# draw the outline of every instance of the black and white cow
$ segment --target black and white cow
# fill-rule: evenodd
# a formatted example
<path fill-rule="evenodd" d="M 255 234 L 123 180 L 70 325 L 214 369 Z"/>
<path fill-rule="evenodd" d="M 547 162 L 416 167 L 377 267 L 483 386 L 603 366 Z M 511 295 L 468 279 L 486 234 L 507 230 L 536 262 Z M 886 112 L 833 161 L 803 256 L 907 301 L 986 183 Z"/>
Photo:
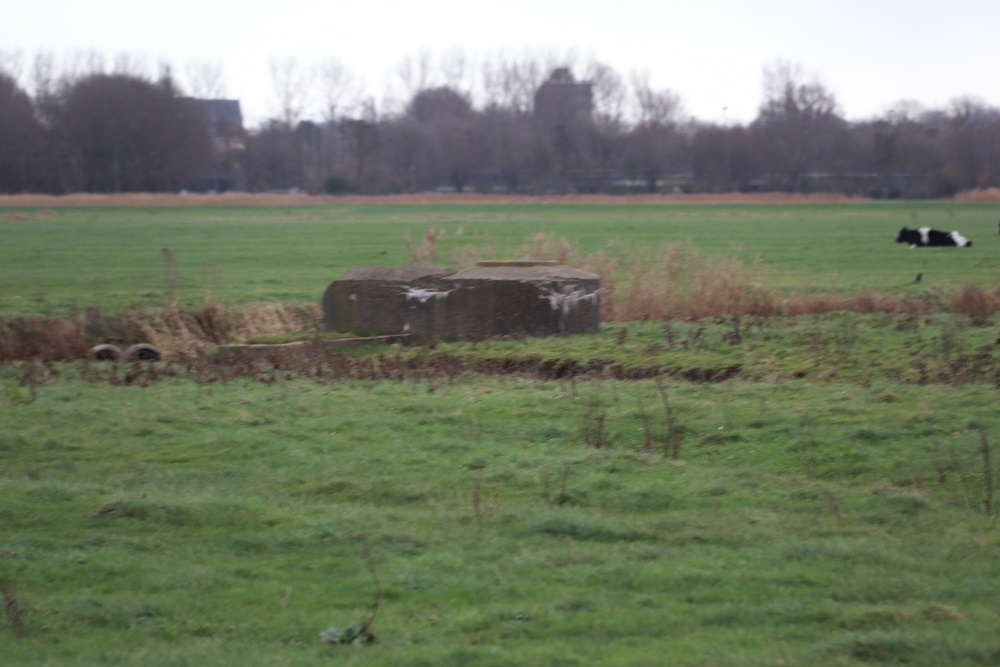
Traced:
<path fill-rule="evenodd" d="M 958 231 L 944 232 L 927 227 L 911 229 L 904 227 L 900 230 L 896 243 L 907 243 L 911 248 L 920 247 L 954 246 L 961 247 L 972 247 L 972 241 L 963 236 Z"/>

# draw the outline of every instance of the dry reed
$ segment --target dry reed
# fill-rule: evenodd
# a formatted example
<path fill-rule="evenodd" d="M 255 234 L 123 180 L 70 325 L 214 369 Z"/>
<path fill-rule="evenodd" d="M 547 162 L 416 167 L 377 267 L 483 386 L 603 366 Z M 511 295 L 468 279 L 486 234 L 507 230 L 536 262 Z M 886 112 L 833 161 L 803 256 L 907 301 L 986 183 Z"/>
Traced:
<path fill-rule="evenodd" d="M 1000 188 L 994 187 L 964 191 L 958 194 L 954 198 L 955 201 L 964 202 L 987 203 L 996 203 L 1000 202 Z"/>
<path fill-rule="evenodd" d="M 58 361 L 85 357 L 91 346 L 103 343 L 125 346 L 141 342 L 153 344 L 168 356 L 190 354 L 213 344 L 222 344 L 240 341 L 256 336 L 294 332 L 313 332 L 319 330 L 322 315 L 318 304 L 290 305 L 271 303 L 240 307 L 225 307 L 210 298 L 195 308 L 171 307 L 109 314 L 94 308 L 70 317 L 22 316 L 0 319 L 0 361 L 21 360 Z"/>
<path fill-rule="evenodd" d="M 746 264 L 736 256 L 705 256 L 690 243 L 667 244 L 655 250 L 645 249 L 635 250 L 626 243 L 612 241 L 603 249 L 587 255 L 565 238 L 538 233 L 511 250 L 501 251 L 495 243 L 486 242 L 478 247 L 467 245 L 459 248 L 452 256 L 452 263 L 459 268 L 471 266 L 481 259 L 553 260 L 599 274 L 601 282 L 601 320 L 606 321 L 636 321 L 674 317 L 691 320 L 722 316 L 728 317 L 813 315 L 839 311 L 924 315 L 940 308 L 968 316 L 974 324 L 985 324 L 1000 308 L 1000 288 L 986 291 L 972 284 L 955 291 L 945 290 L 934 296 L 935 303 L 927 298 L 898 296 L 867 291 L 857 295 L 824 294 L 779 295 L 770 287 L 767 269 L 757 261 Z M 437 256 L 436 234 L 432 228 L 425 237 L 420 252 L 411 254 L 416 262 Z"/>
<path fill-rule="evenodd" d="M 993 314 L 1000 310 L 1000 287 L 985 291 L 973 284 L 968 284 L 955 291 L 950 300 L 950 309 L 954 312 L 969 317 L 972 323 L 978 326 L 982 326 L 989 323 Z"/>
<path fill-rule="evenodd" d="M 55 361 L 84 357 L 88 349 L 84 320 L 80 318 L 64 318 L 44 316 L 22 316 L 8 319 L 0 317 L 0 361 L 32 359 L 43 361 Z"/>

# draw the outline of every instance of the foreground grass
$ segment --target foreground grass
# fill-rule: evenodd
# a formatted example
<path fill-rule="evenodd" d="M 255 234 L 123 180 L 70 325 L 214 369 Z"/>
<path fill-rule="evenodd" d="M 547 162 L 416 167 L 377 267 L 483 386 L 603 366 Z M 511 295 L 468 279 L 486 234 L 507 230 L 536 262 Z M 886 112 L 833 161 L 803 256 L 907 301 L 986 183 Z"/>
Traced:
<path fill-rule="evenodd" d="M 8 398 L 0 406 L 0 576 L 24 626 L 18 640 L 10 612 L 0 620 L 5 665 L 127 664 L 357 665 L 840 664 L 994 665 L 1000 662 L 995 554 L 1000 543 L 979 449 L 1000 434 L 993 387 L 981 385 L 923 387 L 880 380 L 861 385 L 797 380 L 775 383 L 553 382 L 468 375 L 448 381 L 309 381 L 280 376 L 212 384 L 167 377 L 146 388 L 89 383 L 67 364 L 27 392 L 12 365 L 1 371 Z M 367 619 L 377 598 L 376 644 L 358 647 L 323 645 L 318 633 Z M 663 392 L 684 427 L 679 458 L 664 456 Z M 583 431 L 597 419 L 603 426 L 602 448 L 585 446 Z"/>

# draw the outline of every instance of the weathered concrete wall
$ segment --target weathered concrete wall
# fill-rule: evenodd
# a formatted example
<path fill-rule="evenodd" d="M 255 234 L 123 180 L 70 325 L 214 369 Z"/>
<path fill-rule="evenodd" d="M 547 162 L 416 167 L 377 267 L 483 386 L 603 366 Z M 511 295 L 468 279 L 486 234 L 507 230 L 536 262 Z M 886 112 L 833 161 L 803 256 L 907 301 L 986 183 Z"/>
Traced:
<path fill-rule="evenodd" d="M 351 269 L 329 285 L 323 296 L 324 331 L 350 331 L 377 334 L 393 334 L 409 332 L 413 327 L 412 319 L 421 327 L 424 319 L 432 319 L 436 303 L 428 295 L 437 292 L 441 278 L 454 272 L 450 268 L 427 266 L 409 266 L 405 267 L 358 267 Z"/>
<path fill-rule="evenodd" d="M 470 268 L 444 277 L 442 283 L 451 293 L 448 300 L 446 327 L 441 338 L 448 340 L 476 340 L 505 335 L 527 335 L 538 336 L 595 331 L 599 328 L 599 277 L 595 274 L 559 265 L 512 266 L 508 264 Z"/>
<path fill-rule="evenodd" d="M 324 328 L 331 331 L 366 331 L 374 333 L 410 333 L 420 338 L 446 340 L 480 340 L 501 335 L 527 335 L 538 336 L 595 331 L 599 329 L 599 277 L 595 274 L 548 262 L 483 262 L 481 266 L 456 272 L 439 267 L 362 267 L 350 270 L 331 284 L 324 295 Z"/>

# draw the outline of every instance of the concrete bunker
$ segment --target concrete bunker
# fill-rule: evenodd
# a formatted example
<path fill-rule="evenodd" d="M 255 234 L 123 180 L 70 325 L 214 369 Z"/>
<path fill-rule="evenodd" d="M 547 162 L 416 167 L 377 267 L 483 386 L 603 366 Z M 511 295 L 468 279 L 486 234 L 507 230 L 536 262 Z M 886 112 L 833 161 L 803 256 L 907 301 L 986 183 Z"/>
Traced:
<path fill-rule="evenodd" d="M 600 318 L 600 280 L 597 274 L 550 262 L 530 261 L 482 261 L 475 267 L 459 271 L 441 267 L 358 267 L 351 269 L 330 284 L 323 297 L 324 329 L 328 331 L 350 331 L 372 334 L 408 333 L 420 339 L 457 340 L 477 340 L 506 335 L 543 336 L 598 331 Z"/>

